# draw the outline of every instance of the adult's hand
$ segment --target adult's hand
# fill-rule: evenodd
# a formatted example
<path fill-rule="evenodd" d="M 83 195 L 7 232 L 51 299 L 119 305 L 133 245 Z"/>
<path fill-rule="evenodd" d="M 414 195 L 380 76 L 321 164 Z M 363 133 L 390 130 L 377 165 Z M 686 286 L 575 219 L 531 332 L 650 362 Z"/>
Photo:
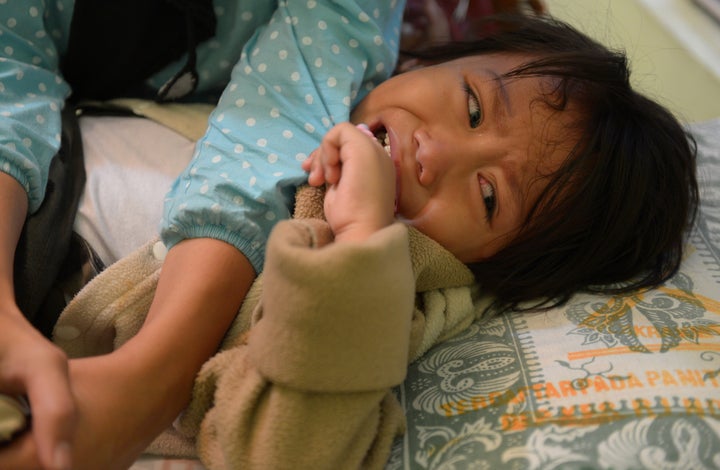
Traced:
<path fill-rule="evenodd" d="M 75 414 L 75 405 L 68 378 L 68 363 L 65 354 L 39 333 L 24 317 L 15 303 L 13 276 L 13 267 L 15 250 L 27 212 L 27 196 L 21 185 L 13 177 L 0 172 L 0 393 L 28 396 L 32 414 L 32 426 L 29 432 L 34 443 L 33 450 L 42 467 L 48 469 L 65 469 L 71 467 L 70 442 L 74 432 Z M 6 463 L 9 454 L 18 453 L 18 447 L 28 440 L 26 436 L 17 443 L 0 450 L 0 468 L 17 468 Z"/>
<path fill-rule="evenodd" d="M 68 378 L 68 362 L 65 354 L 45 338 L 26 321 L 19 311 L 13 311 L 12 307 L 7 307 L 0 312 L 0 392 L 13 395 L 26 395 L 30 404 L 32 415 L 32 426 L 27 432 L 31 434 L 39 463 L 46 469 L 68 469 L 72 468 L 71 443 L 75 420 L 75 405 Z M 0 451 L 0 468 L 9 468 L 2 463 L 7 454 L 19 451 L 13 447 L 23 444 L 19 442 Z"/>

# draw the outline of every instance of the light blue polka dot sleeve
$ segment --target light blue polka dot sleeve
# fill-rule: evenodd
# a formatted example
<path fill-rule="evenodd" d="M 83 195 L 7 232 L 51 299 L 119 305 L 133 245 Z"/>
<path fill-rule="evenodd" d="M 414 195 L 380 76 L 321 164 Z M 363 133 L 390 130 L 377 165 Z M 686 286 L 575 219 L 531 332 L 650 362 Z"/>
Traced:
<path fill-rule="evenodd" d="M 28 192 L 30 213 L 38 208 L 44 196 L 50 162 L 60 147 L 61 124 L 60 115 L 63 104 L 70 91 L 68 86 L 58 74 L 58 50 L 55 42 L 61 43 L 67 26 L 53 21 L 59 15 L 52 15 L 52 10 L 46 9 L 44 0 L 0 0 L 0 171 L 11 174 Z M 63 2 L 57 1 L 52 8 L 62 8 Z"/>
<path fill-rule="evenodd" d="M 266 241 L 275 222 L 290 216 L 296 188 L 307 180 L 299 164 L 319 144 L 326 131 L 336 123 L 348 120 L 351 108 L 374 86 L 390 76 L 396 61 L 403 0 L 281 0 L 270 21 L 249 40 L 232 72 L 231 80 L 209 122 L 209 127 L 203 139 L 199 142 L 192 162 L 176 181 L 167 198 L 161 232 L 164 241 L 170 247 L 187 238 L 210 237 L 228 242 L 244 252 L 258 273 L 262 271 Z"/>

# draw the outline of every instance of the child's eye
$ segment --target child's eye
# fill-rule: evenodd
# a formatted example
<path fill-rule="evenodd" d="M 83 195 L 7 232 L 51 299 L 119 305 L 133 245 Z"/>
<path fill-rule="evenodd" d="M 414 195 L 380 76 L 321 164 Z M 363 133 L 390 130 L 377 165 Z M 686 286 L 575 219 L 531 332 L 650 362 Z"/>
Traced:
<path fill-rule="evenodd" d="M 464 87 L 467 98 L 467 102 L 469 122 L 471 128 L 477 128 L 481 124 L 483 117 L 482 110 L 479 101 L 477 97 L 469 85 L 465 84 Z"/>
<path fill-rule="evenodd" d="M 496 209 L 497 202 L 494 188 L 490 182 L 483 177 L 479 175 L 479 181 L 484 204 L 486 208 L 486 217 L 489 223 L 491 221 Z"/>

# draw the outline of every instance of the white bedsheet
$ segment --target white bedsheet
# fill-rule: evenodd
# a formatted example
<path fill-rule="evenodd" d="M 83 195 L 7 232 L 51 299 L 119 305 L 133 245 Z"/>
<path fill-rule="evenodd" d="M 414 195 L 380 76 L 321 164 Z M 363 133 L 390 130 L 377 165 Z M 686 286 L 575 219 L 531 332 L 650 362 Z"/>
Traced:
<path fill-rule="evenodd" d="M 92 245 L 104 263 L 108 265 L 133 251 L 157 234 L 162 213 L 163 199 L 175 178 L 191 159 L 194 148 L 194 142 L 162 125 L 148 119 L 136 117 L 84 116 L 79 119 L 83 141 L 85 162 L 88 178 L 75 223 L 74 229 Z"/>

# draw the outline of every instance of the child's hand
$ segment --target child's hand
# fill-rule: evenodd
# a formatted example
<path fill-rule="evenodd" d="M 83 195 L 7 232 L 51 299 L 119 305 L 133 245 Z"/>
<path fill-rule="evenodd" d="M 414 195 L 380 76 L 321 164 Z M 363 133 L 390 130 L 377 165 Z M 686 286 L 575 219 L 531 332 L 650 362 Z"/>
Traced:
<path fill-rule="evenodd" d="M 324 205 L 325 215 L 335 235 L 336 241 L 356 241 L 363 240 L 373 233 L 391 224 L 394 220 L 395 200 L 395 173 L 392 160 L 374 137 L 350 123 L 342 123 L 332 128 L 324 138 L 320 147 L 311 154 L 302 164 L 302 168 L 309 173 L 309 184 L 316 186 L 328 184 Z"/>

